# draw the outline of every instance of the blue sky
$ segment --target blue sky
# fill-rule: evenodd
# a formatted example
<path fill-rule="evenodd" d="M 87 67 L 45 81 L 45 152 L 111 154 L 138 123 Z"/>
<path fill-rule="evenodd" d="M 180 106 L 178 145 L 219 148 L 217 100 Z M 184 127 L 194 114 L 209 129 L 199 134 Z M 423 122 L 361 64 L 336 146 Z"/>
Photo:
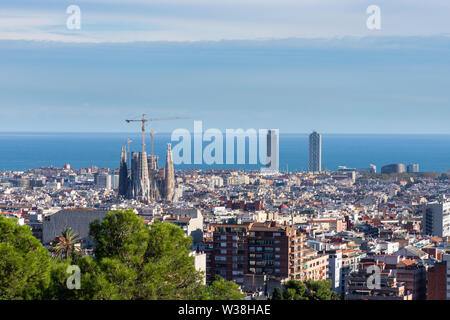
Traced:
<path fill-rule="evenodd" d="M 312 130 L 328 133 L 450 133 L 448 122 L 450 118 L 450 38 L 449 1 L 383 0 L 377 1 L 335 0 L 147 0 L 82 0 L 74 1 L 54 0 L 27 1 L 3 1 L 0 5 L 0 131 L 132 131 L 136 129 L 122 120 L 144 113 L 155 117 L 188 116 L 189 120 L 154 123 L 158 131 L 170 131 L 176 128 L 192 129 L 193 120 L 203 120 L 205 128 L 279 128 L 281 132 L 308 132 Z M 80 5 L 82 15 L 82 29 L 74 31 L 66 28 L 66 7 L 72 4 Z M 374 31 L 366 28 L 366 9 L 372 3 L 381 7 L 382 29 Z"/>

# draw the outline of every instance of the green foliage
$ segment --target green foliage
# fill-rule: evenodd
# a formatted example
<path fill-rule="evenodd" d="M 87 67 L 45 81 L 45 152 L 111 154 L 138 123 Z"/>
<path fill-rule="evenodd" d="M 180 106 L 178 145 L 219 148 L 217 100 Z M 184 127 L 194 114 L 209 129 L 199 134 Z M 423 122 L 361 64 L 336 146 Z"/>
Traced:
<path fill-rule="evenodd" d="M 272 300 L 338 300 L 339 298 L 338 294 L 331 289 L 331 281 L 327 280 L 320 280 L 318 281 L 308 280 L 304 282 L 295 280 L 290 280 L 284 284 L 283 289 L 280 288 L 276 288 L 272 296 Z"/>
<path fill-rule="evenodd" d="M 142 258 L 146 249 L 146 245 L 149 239 L 148 228 L 144 225 L 143 220 L 134 213 L 133 210 L 116 211 L 110 211 L 106 217 L 100 222 L 97 220 L 91 223 L 89 235 L 95 241 L 96 245 L 94 252 L 95 256 L 99 259 L 106 257 L 116 257 L 126 264 L 131 265 L 143 263 L 135 259 Z"/>
<path fill-rule="evenodd" d="M 246 296 L 240 292 L 239 287 L 237 284 L 231 281 L 225 281 L 222 277 L 217 277 L 212 283 L 205 288 L 205 295 L 202 299 L 213 300 L 241 300 Z"/>
<path fill-rule="evenodd" d="M 283 300 L 283 293 L 281 288 L 280 287 L 276 287 L 278 288 L 275 288 L 273 293 L 272 296 L 272 300 Z"/>
<path fill-rule="evenodd" d="M 70 228 L 67 228 L 62 231 L 62 236 L 55 238 L 55 243 L 51 249 L 56 257 L 66 257 L 69 259 L 75 255 L 81 253 L 81 251 L 79 235 Z"/>
<path fill-rule="evenodd" d="M 28 227 L 18 227 L 13 220 L 0 217 L 0 299 L 9 299 L 115 300 L 146 299 L 242 299 L 243 295 L 235 283 L 218 279 L 208 286 L 201 284 L 202 274 L 194 268 L 194 257 L 190 255 L 191 238 L 185 236 L 184 232 L 176 225 L 157 221 L 148 227 L 144 223 L 132 210 L 119 211 L 110 211 L 103 221 L 96 221 L 91 224 L 90 235 L 97 245 L 94 251 L 94 257 L 75 255 L 73 245 L 76 241 L 76 236 L 71 232 L 66 232 L 63 243 L 57 251 L 61 253 L 51 258 L 48 251 L 32 235 Z M 66 273 L 70 264 L 79 266 L 81 273 L 81 282 L 80 289 L 68 289 L 66 282 L 71 274 Z"/>
<path fill-rule="evenodd" d="M 37 299 L 42 298 L 43 292 L 48 286 L 50 281 L 49 273 L 51 261 L 49 253 L 33 235 L 28 226 L 19 226 L 15 219 L 11 219 L 0 216 L 0 299 Z"/>

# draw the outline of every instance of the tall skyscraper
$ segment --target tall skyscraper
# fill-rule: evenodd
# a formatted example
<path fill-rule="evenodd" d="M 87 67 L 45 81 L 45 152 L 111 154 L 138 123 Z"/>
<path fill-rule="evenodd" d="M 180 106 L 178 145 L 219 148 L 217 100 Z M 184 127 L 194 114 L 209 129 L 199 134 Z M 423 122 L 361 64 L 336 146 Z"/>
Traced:
<path fill-rule="evenodd" d="M 270 129 L 272 130 L 268 130 L 267 137 L 267 148 L 266 161 L 268 162 L 266 165 L 266 169 L 272 171 L 277 172 L 279 169 L 279 143 L 278 130 Z"/>
<path fill-rule="evenodd" d="M 309 135 L 309 171 L 312 172 L 320 172 L 321 170 L 322 165 L 321 161 L 322 151 L 322 136 L 318 133 L 314 131 L 314 132 Z"/>
<path fill-rule="evenodd" d="M 120 163 L 119 180 L 119 195 L 125 197 L 128 195 L 128 191 L 129 181 L 128 177 L 127 158 L 127 153 L 125 147 L 122 147 Z"/>
<path fill-rule="evenodd" d="M 164 195 L 164 199 L 170 201 L 174 200 L 173 199 L 175 189 L 174 168 L 173 164 L 171 148 L 171 144 L 169 143 L 167 147 L 166 164 L 165 168 L 165 172 Z"/>

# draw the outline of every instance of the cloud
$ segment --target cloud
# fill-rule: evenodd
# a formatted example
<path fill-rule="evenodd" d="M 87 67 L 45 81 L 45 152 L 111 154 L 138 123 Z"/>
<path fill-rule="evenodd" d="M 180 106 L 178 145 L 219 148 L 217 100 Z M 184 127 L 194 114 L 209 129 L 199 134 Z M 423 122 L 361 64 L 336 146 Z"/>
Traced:
<path fill-rule="evenodd" d="M 426 36 L 450 33 L 450 23 L 446 15 L 450 8 L 450 1 L 436 0 L 425 2 L 417 0 L 376 1 L 381 8 L 382 16 L 382 30 L 372 31 L 366 28 L 367 8 L 374 1 L 362 0 L 165 0 L 129 0 L 125 2 L 117 0 L 77 0 L 82 12 L 82 29 L 78 31 L 67 30 L 66 25 L 67 14 L 66 9 L 72 1 L 45 0 L 37 6 L 33 0 L 26 0 L 17 5 L 11 4 L 4 7 L 0 16 L 0 39 L 17 40 L 45 40 L 71 42 L 123 42 L 146 41 L 185 41 L 247 39 L 258 39 L 265 38 L 276 39 L 293 37 L 300 38 L 323 38 L 353 36 Z"/>

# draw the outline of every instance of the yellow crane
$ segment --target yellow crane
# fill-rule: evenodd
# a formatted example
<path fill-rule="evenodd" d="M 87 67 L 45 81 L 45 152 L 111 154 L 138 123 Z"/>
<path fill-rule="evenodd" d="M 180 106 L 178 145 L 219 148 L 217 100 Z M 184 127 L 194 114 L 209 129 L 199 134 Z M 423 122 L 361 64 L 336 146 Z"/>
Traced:
<path fill-rule="evenodd" d="M 142 151 L 145 151 L 145 123 L 151 121 L 171 120 L 184 119 L 188 119 L 184 117 L 176 117 L 156 118 L 145 118 L 146 114 L 142 114 L 142 119 L 138 119 L 128 120 L 130 119 L 124 120 L 128 123 L 133 122 L 141 122 L 142 124 L 142 129 L 141 127 L 142 133 Z"/>

